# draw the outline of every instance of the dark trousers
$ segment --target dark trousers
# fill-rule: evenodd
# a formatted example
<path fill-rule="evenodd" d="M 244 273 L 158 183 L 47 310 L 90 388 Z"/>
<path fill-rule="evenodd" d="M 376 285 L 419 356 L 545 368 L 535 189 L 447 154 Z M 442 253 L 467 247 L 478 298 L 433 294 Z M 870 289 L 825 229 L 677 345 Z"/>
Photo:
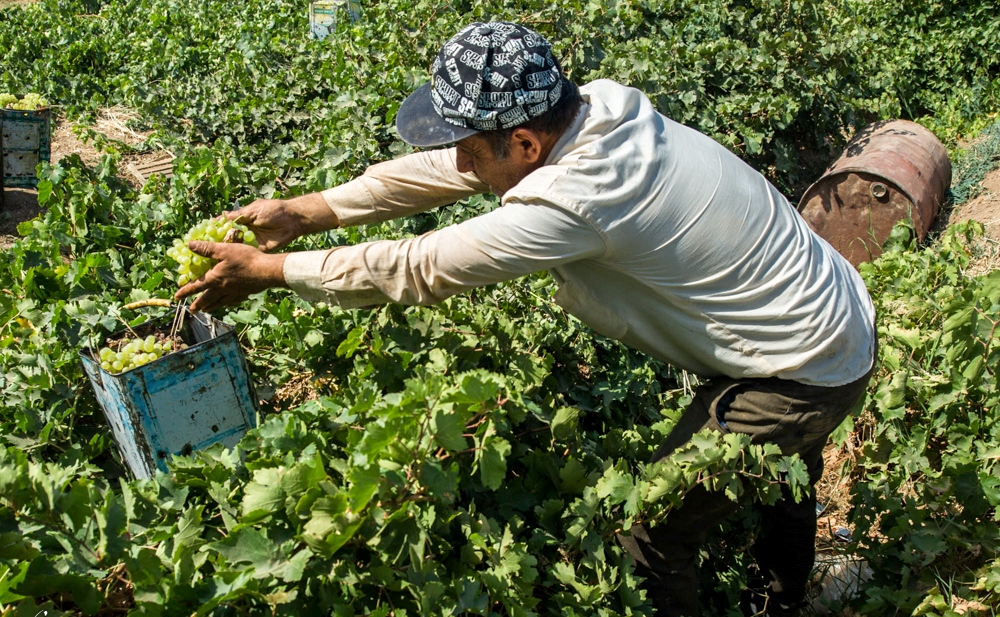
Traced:
<path fill-rule="evenodd" d="M 840 387 L 818 387 L 780 379 L 714 379 L 698 389 L 692 402 L 652 459 L 665 458 L 703 428 L 751 435 L 753 443 L 775 443 L 785 455 L 798 454 L 806 464 L 813 487 L 823 472 L 823 451 L 830 434 L 852 410 L 865 391 L 870 374 L 861 379 Z M 637 573 L 646 578 L 645 586 L 659 615 L 671 617 L 695 617 L 699 616 L 697 557 L 709 533 L 741 507 L 720 492 L 714 494 L 698 486 L 686 495 L 682 507 L 670 512 L 664 522 L 652 527 L 637 526 L 618 539 L 635 560 Z M 815 492 L 810 490 L 810 495 L 797 504 L 790 496 L 769 507 L 760 506 L 762 527 L 751 552 L 768 584 L 768 603 L 795 604 L 803 600 L 815 556 L 816 514 Z"/>

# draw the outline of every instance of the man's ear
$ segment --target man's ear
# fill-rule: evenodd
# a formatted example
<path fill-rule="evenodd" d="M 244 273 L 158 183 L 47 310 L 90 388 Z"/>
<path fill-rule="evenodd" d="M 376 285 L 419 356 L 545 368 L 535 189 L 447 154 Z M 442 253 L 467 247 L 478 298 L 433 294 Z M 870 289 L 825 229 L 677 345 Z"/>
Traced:
<path fill-rule="evenodd" d="M 543 152 L 543 141 L 540 134 L 533 130 L 521 127 L 515 128 L 511 136 L 510 148 L 512 154 L 516 154 L 520 161 L 530 165 L 534 165 L 542 162 Z"/>

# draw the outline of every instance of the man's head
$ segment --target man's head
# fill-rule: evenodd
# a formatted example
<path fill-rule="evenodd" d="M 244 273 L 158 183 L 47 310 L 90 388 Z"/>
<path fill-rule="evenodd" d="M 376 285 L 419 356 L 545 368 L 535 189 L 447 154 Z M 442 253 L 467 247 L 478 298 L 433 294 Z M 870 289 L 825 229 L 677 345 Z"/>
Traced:
<path fill-rule="evenodd" d="M 572 122 L 582 103 L 576 85 L 564 78 L 548 42 L 540 35 L 522 26 L 505 22 L 471 23 L 447 42 L 436 57 L 431 70 L 431 81 L 417 90 L 400 107 L 396 121 L 400 136 L 411 145 L 427 147 L 458 143 L 461 157 L 464 145 L 467 155 L 485 143 L 493 155 L 491 159 L 515 164 L 515 176 L 541 165 L 555 141 Z M 476 172 L 487 182 L 488 170 L 476 168 Z M 534 151 L 531 136 L 539 142 L 542 150 Z M 521 161 L 520 154 L 528 155 Z"/>

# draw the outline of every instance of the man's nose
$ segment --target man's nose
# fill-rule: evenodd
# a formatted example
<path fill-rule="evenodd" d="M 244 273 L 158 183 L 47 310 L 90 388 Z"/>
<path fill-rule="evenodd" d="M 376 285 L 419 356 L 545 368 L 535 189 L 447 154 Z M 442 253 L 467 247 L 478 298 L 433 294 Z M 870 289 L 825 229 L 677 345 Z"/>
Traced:
<path fill-rule="evenodd" d="M 457 150 L 456 163 L 457 170 L 462 173 L 473 172 L 475 169 L 472 156 L 466 153 L 461 150 Z"/>

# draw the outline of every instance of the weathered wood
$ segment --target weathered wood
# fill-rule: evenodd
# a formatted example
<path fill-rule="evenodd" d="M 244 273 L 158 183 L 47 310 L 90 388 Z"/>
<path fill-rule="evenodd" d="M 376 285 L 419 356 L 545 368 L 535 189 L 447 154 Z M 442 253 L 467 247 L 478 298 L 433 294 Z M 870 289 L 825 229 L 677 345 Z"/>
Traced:
<path fill-rule="evenodd" d="M 173 156 L 167 155 L 166 157 L 157 159 L 140 165 L 128 165 L 127 169 L 140 184 L 144 185 L 152 175 L 160 175 L 166 178 L 172 177 Z"/>

